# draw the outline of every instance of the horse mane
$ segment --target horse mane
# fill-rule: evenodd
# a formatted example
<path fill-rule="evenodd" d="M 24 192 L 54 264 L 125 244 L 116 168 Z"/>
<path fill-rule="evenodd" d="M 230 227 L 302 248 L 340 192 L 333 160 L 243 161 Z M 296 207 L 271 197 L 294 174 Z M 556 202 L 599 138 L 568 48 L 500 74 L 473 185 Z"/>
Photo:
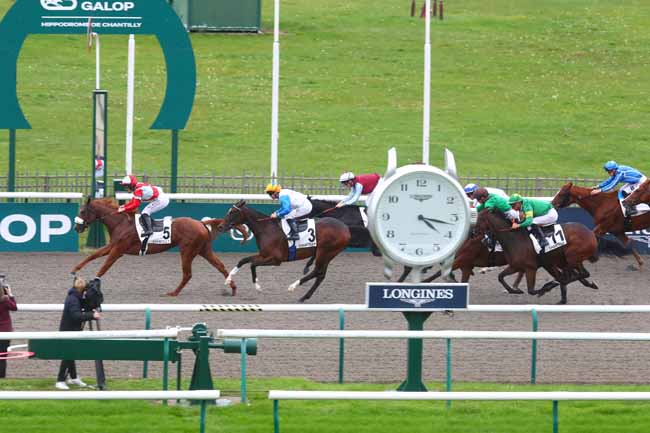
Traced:
<path fill-rule="evenodd" d="M 116 209 L 118 208 L 118 205 L 113 198 L 102 198 L 100 199 L 94 199 L 90 201 L 95 205 L 98 205 L 102 207 L 107 207 L 115 210 Z"/>

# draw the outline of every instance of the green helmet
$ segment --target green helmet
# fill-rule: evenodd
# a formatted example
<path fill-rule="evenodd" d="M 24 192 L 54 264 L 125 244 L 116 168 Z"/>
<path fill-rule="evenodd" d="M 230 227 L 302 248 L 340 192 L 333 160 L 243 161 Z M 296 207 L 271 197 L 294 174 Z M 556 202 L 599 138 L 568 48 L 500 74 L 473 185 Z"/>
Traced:
<path fill-rule="evenodd" d="M 522 196 L 520 194 L 514 193 L 516 194 L 512 194 L 509 198 L 509 201 L 508 201 L 511 205 L 518 202 L 522 202 L 523 200 Z"/>

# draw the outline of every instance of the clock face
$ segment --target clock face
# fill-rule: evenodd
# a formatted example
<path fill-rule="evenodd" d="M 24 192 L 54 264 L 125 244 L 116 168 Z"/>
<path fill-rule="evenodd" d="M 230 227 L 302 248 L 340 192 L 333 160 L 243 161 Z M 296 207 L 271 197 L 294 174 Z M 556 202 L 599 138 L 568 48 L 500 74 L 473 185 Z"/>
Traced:
<path fill-rule="evenodd" d="M 465 239 L 469 229 L 469 208 L 465 194 L 460 185 L 441 171 L 432 167 L 418 167 L 405 170 L 400 169 L 386 184 L 372 200 L 373 216 L 373 229 L 376 240 L 390 257 L 405 264 L 417 266 L 430 264 L 441 261 L 453 254 Z"/>

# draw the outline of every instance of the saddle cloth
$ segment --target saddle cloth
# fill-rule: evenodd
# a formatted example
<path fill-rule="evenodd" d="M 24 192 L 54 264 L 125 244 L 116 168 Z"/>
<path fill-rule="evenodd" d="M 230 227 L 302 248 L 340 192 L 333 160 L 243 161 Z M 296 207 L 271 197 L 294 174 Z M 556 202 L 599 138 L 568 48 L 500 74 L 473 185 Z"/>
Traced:
<path fill-rule="evenodd" d="M 635 211 L 636 212 L 632 215 L 633 217 L 641 215 L 646 213 L 650 211 L 650 206 L 644 203 L 640 203 L 634 207 Z M 620 209 L 624 216 L 625 216 L 625 209 L 622 201 L 619 201 Z"/>
<path fill-rule="evenodd" d="M 298 220 L 298 228 L 300 239 L 296 241 L 288 241 L 289 245 L 298 248 L 305 248 L 314 247 L 317 245 L 316 236 L 316 223 L 314 219 Z M 284 218 L 281 222 L 282 230 L 287 237 L 291 229 Z"/>
<path fill-rule="evenodd" d="M 366 227 L 367 229 L 368 223 L 368 218 L 365 207 L 359 207 L 359 211 L 363 222 L 364 227 Z"/>
<path fill-rule="evenodd" d="M 160 220 L 152 220 L 154 233 L 150 237 L 147 244 L 170 244 L 172 240 L 171 232 L 172 226 L 172 216 L 167 216 Z M 142 239 L 143 228 L 140 223 L 140 214 L 135 214 L 135 223 L 137 232 L 140 239 Z"/>
<path fill-rule="evenodd" d="M 546 226 L 542 227 L 543 232 L 548 244 L 544 252 L 547 253 L 560 247 L 566 245 L 567 241 L 562 228 L 560 224 L 555 224 L 551 226 Z M 530 233 L 529 232 L 529 236 L 533 244 L 536 254 L 540 254 L 541 248 L 537 239 L 534 234 Z"/>

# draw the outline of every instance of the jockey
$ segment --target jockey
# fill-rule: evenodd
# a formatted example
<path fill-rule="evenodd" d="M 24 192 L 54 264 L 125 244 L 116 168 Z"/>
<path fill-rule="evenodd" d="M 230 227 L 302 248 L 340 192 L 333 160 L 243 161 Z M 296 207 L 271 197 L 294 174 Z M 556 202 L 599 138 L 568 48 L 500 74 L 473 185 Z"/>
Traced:
<path fill-rule="evenodd" d="M 538 240 L 540 247 L 543 249 L 549 245 L 542 231 L 541 227 L 556 224 L 558 217 L 558 213 L 553 207 L 550 202 L 528 198 L 524 198 L 518 194 L 512 194 L 508 202 L 515 211 L 523 211 L 525 219 L 520 224 L 513 220 L 512 229 L 514 230 L 520 227 L 524 228 L 529 227 Z"/>
<path fill-rule="evenodd" d="M 351 205 L 358 201 L 362 194 L 371 194 L 378 184 L 381 178 L 379 174 L 374 173 L 355 176 L 353 172 L 346 172 L 340 176 L 339 181 L 344 185 L 348 186 L 351 190 L 348 196 L 336 205 L 337 208 L 347 205 Z M 371 198 L 369 197 L 365 205 L 367 205 Z"/>
<path fill-rule="evenodd" d="M 309 214 L 312 210 L 312 204 L 304 194 L 285 188 L 283 189 L 280 185 L 268 184 L 264 190 L 272 199 L 277 200 L 279 199 L 281 208 L 271 214 L 271 218 L 278 218 L 286 220 L 290 228 L 290 232 L 288 236 L 288 240 L 299 240 L 297 223 L 296 219 Z"/>
<path fill-rule="evenodd" d="M 507 215 L 505 216 L 512 221 L 518 218 L 518 212 L 514 211 L 510 206 L 507 199 L 498 194 L 488 192 L 487 188 L 478 188 L 474 193 L 474 197 L 479 204 L 476 208 L 477 212 L 480 212 L 485 209 L 491 210 L 496 209 Z"/>
<path fill-rule="evenodd" d="M 626 184 L 619 190 L 618 195 L 619 200 L 622 200 L 630 194 L 642 183 L 648 179 L 640 171 L 629 166 L 619 165 L 614 161 L 607 161 L 603 167 L 610 177 L 596 186 L 589 194 L 594 195 L 612 190 L 617 184 L 622 182 Z M 626 206 L 626 217 L 630 217 L 632 215 L 633 209 L 627 208 Z"/>
<path fill-rule="evenodd" d="M 467 196 L 470 201 L 470 207 L 477 207 L 478 203 L 474 196 L 476 191 L 479 189 L 479 186 L 473 183 L 468 183 L 470 184 L 465 185 L 464 190 Z M 485 188 L 488 192 L 488 194 L 494 194 L 500 196 L 504 198 L 508 198 L 507 194 L 501 189 L 487 187 Z"/>
<path fill-rule="evenodd" d="M 122 205 L 118 208 L 118 212 L 131 212 L 138 209 L 142 202 L 150 202 L 141 212 L 141 222 L 143 229 L 142 237 L 149 237 L 153 232 L 153 228 L 151 214 L 160 211 L 169 205 L 169 198 L 160 187 L 137 181 L 137 179 L 133 174 L 125 176 L 121 181 L 121 185 L 134 195 L 126 205 Z"/>

